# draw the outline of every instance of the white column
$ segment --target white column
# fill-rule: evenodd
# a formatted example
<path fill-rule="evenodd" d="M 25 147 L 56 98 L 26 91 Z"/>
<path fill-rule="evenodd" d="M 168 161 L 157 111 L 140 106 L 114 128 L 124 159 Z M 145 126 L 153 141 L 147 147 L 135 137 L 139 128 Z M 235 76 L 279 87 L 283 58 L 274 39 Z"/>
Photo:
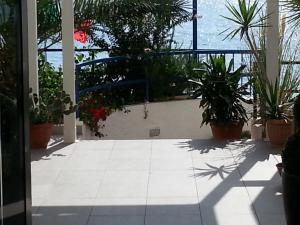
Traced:
<path fill-rule="evenodd" d="M 74 42 L 73 38 L 74 34 L 74 17 L 73 0 L 62 0 L 61 3 L 62 12 L 61 10 L 62 18 L 62 38 L 63 60 L 63 87 L 66 93 L 70 94 L 72 101 L 75 102 L 75 73 L 74 50 Z M 75 113 L 64 117 L 64 139 L 65 143 L 74 143 L 76 140 L 76 117 Z"/>
<path fill-rule="evenodd" d="M 37 35 L 37 13 L 36 0 L 28 0 L 27 2 L 28 22 L 28 57 L 29 69 L 28 67 L 29 73 L 29 87 L 32 88 L 33 93 L 37 93 L 39 92 L 38 75 L 38 56 Z"/>
<path fill-rule="evenodd" d="M 274 83 L 276 79 L 280 75 L 279 66 L 280 61 L 279 56 L 279 44 L 280 40 L 279 21 L 279 0 L 267 0 L 267 13 L 268 17 L 267 22 L 268 28 L 267 26 L 266 45 L 266 68 L 267 76 L 270 82 Z"/>

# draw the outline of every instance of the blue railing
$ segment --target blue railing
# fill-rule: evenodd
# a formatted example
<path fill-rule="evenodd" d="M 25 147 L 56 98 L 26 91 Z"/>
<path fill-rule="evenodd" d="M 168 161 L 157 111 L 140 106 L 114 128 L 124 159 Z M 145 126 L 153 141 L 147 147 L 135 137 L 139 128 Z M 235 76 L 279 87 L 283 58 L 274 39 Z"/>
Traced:
<path fill-rule="evenodd" d="M 121 81 L 114 83 L 108 83 L 87 88 L 81 90 L 80 87 L 80 73 L 82 68 L 88 66 L 99 64 L 103 64 L 115 62 L 120 62 L 130 60 L 130 58 L 125 56 L 118 56 L 114 57 L 106 58 L 94 60 L 82 63 L 76 65 L 75 73 L 76 77 L 76 102 L 79 102 L 80 98 L 80 96 L 88 93 L 97 92 L 95 91 L 111 90 L 112 88 L 121 87 L 130 87 L 143 85 L 145 88 L 145 101 L 149 101 L 149 84 L 147 80 L 145 79 L 134 80 L 126 81 Z"/>
<path fill-rule="evenodd" d="M 80 72 L 83 67 L 90 66 L 94 66 L 98 64 L 105 64 L 115 62 L 122 62 L 130 59 L 130 57 L 122 56 L 115 56 L 117 57 L 112 57 L 100 59 L 92 60 L 87 62 L 81 63 L 76 65 L 76 99 L 78 103 L 81 95 L 88 93 L 94 92 L 98 91 L 109 90 L 116 87 L 128 87 L 128 88 L 139 85 L 143 85 L 145 88 L 145 101 L 149 101 L 149 82 L 145 79 L 134 80 L 128 81 L 120 81 L 115 83 L 111 83 L 107 84 L 97 85 L 93 87 L 86 88 L 81 90 L 80 87 Z M 148 53 L 149 56 L 153 56 L 157 57 L 165 55 L 186 55 L 189 57 L 195 57 L 200 61 L 208 61 L 210 55 L 222 55 L 227 56 L 234 59 L 234 62 L 241 64 L 245 63 L 246 57 L 251 55 L 253 53 L 249 50 L 209 50 L 204 49 L 200 50 L 183 50 L 169 51 L 157 53 Z M 246 83 L 250 75 L 249 73 L 243 73 L 241 80 L 241 84 Z M 251 64 L 251 57 L 248 57 L 249 61 Z M 240 57 L 237 60 L 237 54 Z M 84 49 L 87 51 L 89 49 Z"/>

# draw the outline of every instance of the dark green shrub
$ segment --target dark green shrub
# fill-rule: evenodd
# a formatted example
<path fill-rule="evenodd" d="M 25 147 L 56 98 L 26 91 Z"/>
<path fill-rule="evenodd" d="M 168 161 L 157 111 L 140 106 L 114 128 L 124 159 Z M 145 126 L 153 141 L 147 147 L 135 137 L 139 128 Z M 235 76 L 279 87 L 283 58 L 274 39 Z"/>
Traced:
<path fill-rule="evenodd" d="M 246 101 L 245 96 L 249 84 L 247 83 L 242 86 L 239 86 L 242 71 L 246 66 L 243 65 L 233 72 L 233 58 L 230 62 L 228 67 L 226 63 L 225 56 L 215 56 L 217 57 L 210 56 L 210 60 L 209 63 L 204 63 L 207 71 L 202 74 L 199 82 L 196 82 L 199 86 L 194 95 L 196 97 L 201 97 L 200 106 L 204 108 L 202 124 L 208 124 L 211 122 L 215 122 L 221 124 L 225 124 L 234 121 L 240 121 L 247 122 L 247 113 L 242 103 Z"/>
<path fill-rule="evenodd" d="M 203 68 L 203 63 L 194 58 L 187 55 L 163 55 L 161 56 L 146 58 L 144 67 L 146 80 L 148 79 L 151 85 L 151 94 L 152 100 L 162 100 L 179 95 L 190 94 L 193 84 L 188 80 L 193 79 L 197 79 L 199 76 L 199 72 L 194 71 L 194 68 Z"/>
<path fill-rule="evenodd" d="M 52 64 L 48 62 L 47 61 L 44 55 L 40 54 L 39 57 L 38 71 L 39 81 L 39 95 L 46 101 L 50 96 L 57 95 L 63 91 L 63 77 L 62 70 L 60 67 L 57 71 Z"/>

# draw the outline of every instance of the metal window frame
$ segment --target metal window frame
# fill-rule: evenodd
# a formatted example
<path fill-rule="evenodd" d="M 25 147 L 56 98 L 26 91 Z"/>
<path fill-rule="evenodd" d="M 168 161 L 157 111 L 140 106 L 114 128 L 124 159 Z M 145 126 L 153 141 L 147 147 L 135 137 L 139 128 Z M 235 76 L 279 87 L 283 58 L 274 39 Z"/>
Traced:
<path fill-rule="evenodd" d="M 19 95 L 19 100 L 22 100 L 22 106 L 23 112 L 22 116 L 23 124 L 22 145 L 24 152 L 24 169 L 25 197 L 25 210 L 26 220 L 25 225 L 32 225 L 32 208 L 31 185 L 31 154 L 29 144 L 29 140 L 30 135 L 29 128 L 29 104 L 28 100 L 29 96 L 29 60 L 28 37 L 28 0 L 19 0 L 21 3 L 21 21 L 22 41 L 22 74 L 23 72 L 22 81 L 23 90 L 20 90 Z"/>

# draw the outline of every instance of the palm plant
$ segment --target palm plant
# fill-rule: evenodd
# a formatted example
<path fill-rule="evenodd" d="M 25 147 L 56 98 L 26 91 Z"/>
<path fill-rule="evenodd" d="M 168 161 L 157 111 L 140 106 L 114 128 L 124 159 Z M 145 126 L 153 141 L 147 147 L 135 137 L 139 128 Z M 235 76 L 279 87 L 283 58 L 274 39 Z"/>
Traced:
<path fill-rule="evenodd" d="M 85 30 L 89 34 L 90 40 L 93 44 L 105 49 L 110 47 L 108 43 L 112 42 L 116 45 L 122 44 L 119 40 L 124 40 L 124 37 L 130 37 L 132 42 L 140 36 L 156 45 L 160 45 L 166 38 L 169 34 L 170 30 L 176 26 L 190 19 L 192 14 L 188 11 L 189 5 L 187 0 L 124 0 L 74 0 L 75 28 L 81 28 L 81 23 L 87 20 L 92 22 L 91 27 Z M 39 32 L 38 30 L 39 43 L 47 43 L 46 47 L 53 45 L 61 40 L 61 9 L 60 0 L 38 0 L 38 22 Z M 145 49 L 150 46 L 144 46 Z M 106 41 L 108 36 L 109 42 Z"/>

